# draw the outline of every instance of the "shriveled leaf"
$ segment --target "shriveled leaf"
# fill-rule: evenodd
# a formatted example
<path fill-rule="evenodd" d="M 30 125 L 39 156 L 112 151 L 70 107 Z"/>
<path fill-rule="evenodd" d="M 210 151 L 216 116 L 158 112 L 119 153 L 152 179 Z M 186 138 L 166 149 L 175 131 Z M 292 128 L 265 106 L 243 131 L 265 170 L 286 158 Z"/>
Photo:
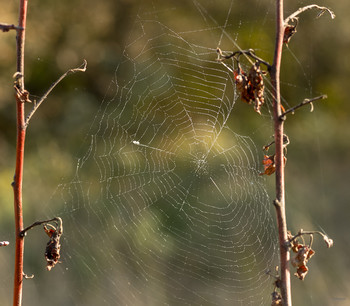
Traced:
<path fill-rule="evenodd" d="M 283 43 L 288 44 L 292 36 L 297 32 L 296 27 L 296 25 L 287 25 L 285 28 L 283 40 Z"/>
<path fill-rule="evenodd" d="M 304 265 L 300 266 L 297 270 L 297 271 L 294 275 L 298 277 L 300 280 L 304 280 L 307 274 L 309 269 L 308 268 L 306 265 Z"/>
<path fill-rule="evenodd" d="M 261 107 L 264 103 L 264 84 L 263 75 L 266 73 L 261 70 L 258 61 L 250 68 L 248 75 L 240 68 L 234 71 L 234 77 L 237 91 L 241 94 L 241 100 L 244 102 L 249 104 L 254 103 L 254 109 L 257 113 L 261 113 L 260 111 Z"/>
<path fill-rule="evenodd" d="M 269 155 L 264 155 L 264 157 L 262 163 L 264 167 L 264 172 L 262 173 L 259 174 L 261 175 L 270 175 L 274 173 L 276 169 L 275 160 L 275 155 L 267 156 Z"/>

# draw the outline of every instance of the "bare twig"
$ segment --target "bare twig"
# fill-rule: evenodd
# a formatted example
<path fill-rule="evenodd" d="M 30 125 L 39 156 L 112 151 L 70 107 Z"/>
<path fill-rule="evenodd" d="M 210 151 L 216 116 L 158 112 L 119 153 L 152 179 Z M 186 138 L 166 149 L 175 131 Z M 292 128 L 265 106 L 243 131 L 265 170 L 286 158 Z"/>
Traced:
<path fill-rule="evenodd" d="M 20 232 L 20 234 L 23 238 L 25 236 L 27 231 L 35 227 L 36 226 L 43 224 L 46 224 L 55 220 L 60 228 L 62 227 L 62 219 L 58 217 L 56 217 L 48 220 L 38 221 L 35 222 L 31 225 L 27 227 Z"/>
<path fill-rule="evenodd" d="M 286 148 L 290 143 L 289 137 L 285 134 L 283 136 L 283 147 Z M 274 144 L 275 144 L 275 140 L 272 141 L 268 144 L 264 146 L 263 145 L 263 150 L 266 151 L 268 151 L 270 147 Z"/>
<path fill-rule="evenodd" d="M 327 95 L 322 95 L 312 98 L 308 99 L 304 99 L 301 103 L 287 110 L 281 114 L 280 119 L 283 120 L 285 119 L 285 114 L 286 116 L 289 112 L 290 113 L 294 114 L 295 110 L 296 110 L 299 108 L 309 104 L 311 105 L 311 113 L 313 110 L 313 105 L 312 103 L 319 100 L 326 99 L 327 97 Z"/>
<path fill-rule="evenodd" d="M 297 239 L 297 238 L 302 236 L 304 235 L 308 235 L 311 237 L 313 237 L 314 234 L 317 234 L 321 236 L 325 242 L 328 248 L 332 247 L 334 243 L 333 244 L 333 240 L 323 233 L 319 231 L 305 231 L 301 229 L 297 232 L 299 233 L 288 239 L 289 241 L 289 245 L 287 246 L 290 246 L 290 243 Z"/>
<path fill-rule="evenodd" d="M 284 24 L 287 25 L 291 20 L 296 19 L 298 15 L 308 10 L 312 9 L 316 9 L 320 10 L 316 18 L 318 18 L 322 16 L 325 12 L 328 12 L 333 20 L 336 17 L 333 11 L 332 12 L 329 8 L 320 6 L 313 4 L 311 5 L 310 5 L 300 8 L 284 20 Z"/>
<path fill-rule="evenodd" d="M 19 27 L 13 24 L 9 24 L 1 23 L 0 26 L 0 30 L 3 32 L 7 32 L 11 30 L 23 30 L 23 27 Z"/>
<path fill-rule="evenodd" d="M 226 59 L 229 59 L 233 57 L 238 63 L 239 61 L 239 57 L 244 54 L 245 55 L 250 57 L 263 64 L 270 70 L 271 66 L 268 62 L 262 59 L 256 55 L 254 50 L 253 49 L 243 50 L 236 51 L 229 55 L 223 55 L 223 54 L 220 48 L 217 48 L 218 57 L 217 59 L 218 61 L 222 61 Z"/>
<path fill-rule="evenodd" d="M 29 123 L 30 120 L 39 107 L 46 99 L 51 92 L 64 78 L 70 74 L 72 74 L 78 72 L 85 72 L 87 67 L 87 62 L 84 58 L 83 64 L 80 66 L 76 68 L 70 69 L 64 73 L 61 77 L 54 82 L 46 92 L 40 99 L 39 101 L 35 102 L 34 103 L 33 109 L 31 111 L 28 115 L 25 121 L 25 126 L 27 127 Z"/>

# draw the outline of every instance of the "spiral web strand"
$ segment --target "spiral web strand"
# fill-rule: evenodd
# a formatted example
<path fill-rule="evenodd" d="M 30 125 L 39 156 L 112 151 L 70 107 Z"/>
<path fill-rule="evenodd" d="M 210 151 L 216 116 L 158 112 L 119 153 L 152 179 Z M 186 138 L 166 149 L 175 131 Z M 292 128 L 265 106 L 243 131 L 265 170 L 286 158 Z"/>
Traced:
<path fill-rule="evenodd" d="M 228 120 L 238 120 L 233 111 L 237 98 L 232 73 L 216 61 L 216 44 L 211 47 L 202 45 L 188 33 L 177 32 L 159 21 L 139 19 L 134 30 L 137 34 L 127 46 L 108 93 L 112 98 L 103 102 L 90 130 L 88 150 L 78 161 L 74 180 L 60 185 L 56 194 L 64 205 L 61 215 L 65 225 L 65 233 L 61 266 L 78 289 L 68 297 L 72 302 L 87 305 L 227 305 L 264 305 L 269 300 L 273 282 L 265 271 L 273 269 L 276 253 L 274 221 L 270 214 L 271 203 L 266 192 L 263 179 L 259 174 L 260 167 L 259 153 L 252 139 L 235 133 L 227 124 Z"/>

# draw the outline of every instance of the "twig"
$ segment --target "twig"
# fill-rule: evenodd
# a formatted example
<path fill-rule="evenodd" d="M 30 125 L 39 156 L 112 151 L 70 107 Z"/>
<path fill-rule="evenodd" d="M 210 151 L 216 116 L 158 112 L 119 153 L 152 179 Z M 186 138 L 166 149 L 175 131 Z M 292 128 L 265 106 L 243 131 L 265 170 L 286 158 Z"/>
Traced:
<path fill-rule="evenodd" d="M 333 244 L 333 240 L 323 233 L 319 231 L 305 231 L 301 229 L 300 230 L 297 235 L 295 235 L 289 239 L 289 244 L 295 240 L 303 235 L 310 235 L 312 238 L 314 234 L 317 234 L 321 236 L 325 242 L 328 248 L 332 247 L 334 243 Z"/>
<path fill-rule="evenodd" d="M 287 113 L 292 113 L 292 115 L 295 111 L 296 110 L 301 107 L 310 104 L 311 106 L 311 113 L 313 110 L 313 105 L 312 103 L 316 101 L 328 98 L 327 95 L 322 95 L 312 98 L 308 99 L 304 99 L 301 103 L 285 111 L 285 112 L 280 115 L 280 119 L 283 120 L 285 119 L 285 115 L 289 114 Z"/>
<path fill-rule="evenodd" d="M 223 54 L 220 48 L 217 48 L 218 58 L 218 59 L 216 60 L 221 61 L 225 59 L 229 59 L 233 57 L 238 63 L 239 61 L 239 57 L 243 54 L 252 58 L 256 60 L 260 63 L 263 63 L 270 71 L 271 66 L 268 62 L 262 59 L 256 55 L 254 50 L 253 49 L 243 50 L 236 51 L 229 55 L 223 55 Z"/>
<path fill-rule="evenodd" d="M 19 27 L 13 24 L 9 24 L 1 23 L 0 26 L 0 30 L 3 32 L 7 32 L 11 30 L 23 30 L 23 27 Z"/>
<path fill-rule="evenodd" d="M 336 17 L 333 11 L 332 12 L 329 8 L 320 6 L 313 4 L 311 5 L 310 5 L 300 8 L 284 20 L 284 24 L 286 25 L 288 24 L 290 20 L 296 19 L 296 16 L 310 9 L 315 9 L 313 8 L 320 10 L 320 11 L 316 18 L 318 18 L 322 16 L 325 12 L 328 12 L 333 20 Z"/>
<path fill-rule="evenodd" d="M 70 74 L 72 74 L 78 72 L 85 72 L 87 67 L 87 62 L 84 58 L 83 64 L 80 66 L 76 68 L 70 69 L 64 73 L 61 77 L 54 82 L 46 92 L 40 99 L 39 101 L 35 102 L 34 103 L 33 109 L 31 111 L 28 115 L 25 121 L 25 126 L 27 127 L 31 118 L 42 103 L 48 96 L 51 92 L 64 78 Z"/>
<path fill-rule="evenodd" d="M 283 134 L 283 147 L 286 148 L 290 143 L 289 137 L 285 134 Z M 263 150 L 266 151 L 268 151 L 270 147 L 274 144 L 275 144 L 275 140 L 274 140 L 268 144 L 264 146 L 263 145 Z"/>
<path fill-rule="evenodd" d="M 58 217 L 53 218 L 48 220 L 38 221 L 35 222 L 31 225 L 27 227 L 20 232 L 20 236 L 24 237 L 25 236 L 27 231 L 35 227 L 36 226 L 43 224 L 45 224 L 50 222 L 55 221 L 59 224 L 59 228 L 63 227 L 62 226 L 62 219 Z"/>

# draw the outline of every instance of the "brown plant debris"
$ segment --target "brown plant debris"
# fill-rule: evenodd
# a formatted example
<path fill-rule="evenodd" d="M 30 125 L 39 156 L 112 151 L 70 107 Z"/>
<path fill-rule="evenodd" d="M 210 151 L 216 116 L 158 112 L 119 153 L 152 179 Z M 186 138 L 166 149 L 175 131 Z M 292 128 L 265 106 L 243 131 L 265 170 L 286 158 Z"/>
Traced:
<path fill-rule="evenodd" d="M 249 104 L 254 103 L 254 109 L 257 113 L 261 114 L 260 110 L 264 102 L 264 83 L 263 76 L 267 72 L 263 72 L 260 68 L 259 62 L 257 60 L 251 67 L 249 71 L 248 75 L 239 67 L 234 71 L 234 75 L 236 87 L 237 91 L 241 94 L 241 100 Z"/>
<path fill-rule="evenodd" d="M 271 155 L 264 155 L 264 157 L 262 163 L 264 167 L 264 172 L 263 172 L 258 175 L 269 175 L 273 174 L 276 170 L 275 155 L 275 154 Z M 284 155 L 283 157 L 284 165 L 286 164 L 287 159 Z"/>
<path fill-rule="evenodd" d="M 62 220 L 60 218 L 56 218 L 60 220 L 59 221 L 57 227 L 57 228 L 52 225 L 48 223 L 44 225 L 44 229 L 47 234 L 50 238 L 46 246 L 45 252 L 45 256 L 47 263 L 47 270 L 50 271 L 58 262 L 59 264 L 60 252 L 60 238 L 63 232 Z"/>

